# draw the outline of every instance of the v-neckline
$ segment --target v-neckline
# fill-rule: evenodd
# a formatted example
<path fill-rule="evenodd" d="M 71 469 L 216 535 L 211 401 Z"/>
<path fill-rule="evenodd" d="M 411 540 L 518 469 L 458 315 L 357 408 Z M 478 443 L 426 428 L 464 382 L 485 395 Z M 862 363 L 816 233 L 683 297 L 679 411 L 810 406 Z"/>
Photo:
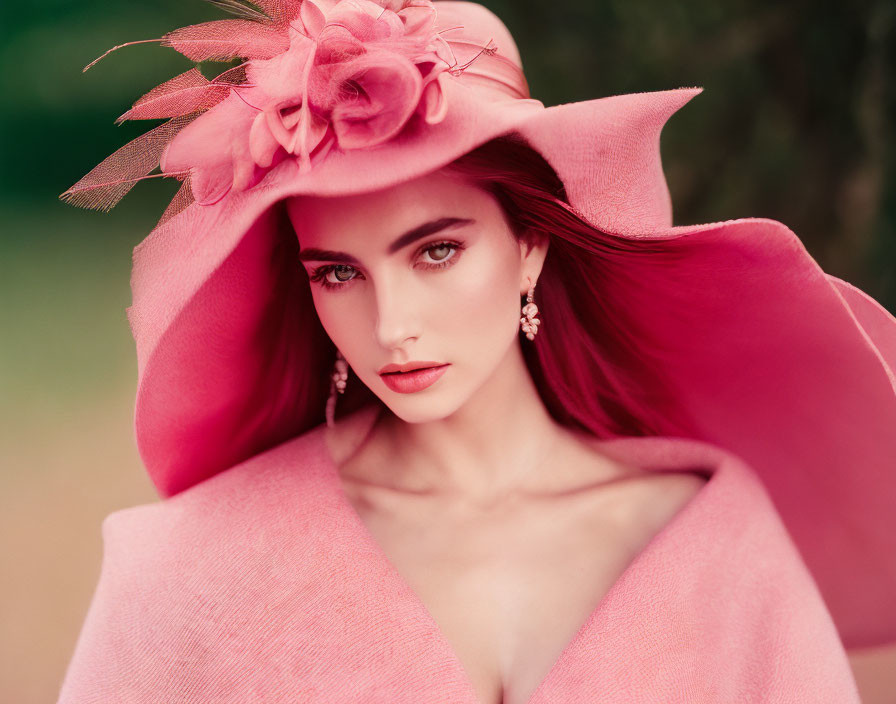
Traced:
<path fill-rule="evenodd" d="M 590 627 L 614 601 L 622 588 L 660 551 L 685 521 L 707 500 L 705 495 L 716 491 L 722 469 L 726 464 L 717 460 L 713 465 L 695 467 L 693 462 L 674 462 L 670 465 L 646 466 L 635 464 L 641 470 L 650 473 L 699 473 L 709 477 L 705 483 L 646 544 L 643 548 L 626 566 L 557 657 L 546 675 L 527 699 L 525 704 L 541 704 L 542 693 L 553 681 L 567 661 L 575 657 Z M 481 704 L 471 678 L 453 646 L 424 602 L 397 568 L 365 523 L 346 494 L 337 465 L 326 442 L 326 425 L 317 428 L 320 454 L 323 458 L 325 478 L 331 485 L 341 509 L 349 516 L 358 538 L 389 574 L 394 585 L 408 596 L 414 608 L 425 621 L 451 660 L 445 666 L 455 670 L 457 681 L 462 681 L 469 691 L 469 704 Z M 655 441 L 674 442 L 677 438 L 643 437 L 632 436 L 590 440 L 594 447 L 601 448 L 613 460 L 628 460 L 629 451 L 640 443 Z M 681 438 L 682 443 L 702 442 Z"/>

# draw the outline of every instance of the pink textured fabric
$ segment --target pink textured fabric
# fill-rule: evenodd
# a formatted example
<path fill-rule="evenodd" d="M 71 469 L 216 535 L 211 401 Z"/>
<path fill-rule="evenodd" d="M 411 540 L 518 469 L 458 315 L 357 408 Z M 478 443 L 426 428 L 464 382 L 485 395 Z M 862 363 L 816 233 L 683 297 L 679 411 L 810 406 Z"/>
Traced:
<path fill-rule="evenodd" d="M 343 492 L 320 426 L 164 501 L 115 511 L 103 523 L 105 552 L 99 584 L 62 687 L 59 704 L 241 703 L 351 702 L 476 704 L 476 695 L 462 665 L 424 605 L 382 552 Z M 710 480 L 633 560 L 566 647 L 530 700 L 530 704 L 599 701 L 605 704 L 724 702 L 849 704 L 860 700 L 836 627 L 809 572 L 754 471 L 733 454 L 701 441 L 654 437 L 601 440 L 606 455 L 655 471 L 703 472 Z"/>

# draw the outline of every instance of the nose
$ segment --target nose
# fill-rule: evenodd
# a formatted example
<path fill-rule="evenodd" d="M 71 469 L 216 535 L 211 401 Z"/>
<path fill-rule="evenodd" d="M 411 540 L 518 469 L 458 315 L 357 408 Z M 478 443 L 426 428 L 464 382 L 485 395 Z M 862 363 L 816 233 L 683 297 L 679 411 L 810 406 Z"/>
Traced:
<path fill-rule="evenodd" d="M 379 344 L 386 349 L 395 349 L 401 347 L 408 339 L 419 337 L 419 311 L 421 303 L 420 296 L 415 294 L 407 284 L 401 282 L 399 278 L 394 278 L 390 281 L 379 283 L 374 288 L 376 315 L 375 335 Z"/>

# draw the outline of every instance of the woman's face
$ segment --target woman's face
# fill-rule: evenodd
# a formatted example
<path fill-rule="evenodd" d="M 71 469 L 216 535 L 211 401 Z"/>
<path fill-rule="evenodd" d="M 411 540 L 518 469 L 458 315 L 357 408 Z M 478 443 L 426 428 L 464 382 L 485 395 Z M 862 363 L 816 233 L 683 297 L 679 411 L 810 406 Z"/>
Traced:
<path fill-rule="evenodd" d="M 309 276 L 313 299 L 322 325 L 357 376 L 396 414 L 409 423 L 444 418 L 462 406 L 494 373 L 510 354 L 518 353 L 521 297 L 537 279 L 547 250 L 547 242 L 531 248 L 514 238 L 497 201 L 489 194 L 458 177 L 439 171 L 389 188 L 366 194 L 334 197 L 298 197 L 288 201 L 288 210 L 300 244 L 300 259 Z M 445 365 L 440 376 L 427 387 L 415 391 L 412 376 L 401 376 L 391 386 L 379 372 L 385 365 L 411 362 Z"/>

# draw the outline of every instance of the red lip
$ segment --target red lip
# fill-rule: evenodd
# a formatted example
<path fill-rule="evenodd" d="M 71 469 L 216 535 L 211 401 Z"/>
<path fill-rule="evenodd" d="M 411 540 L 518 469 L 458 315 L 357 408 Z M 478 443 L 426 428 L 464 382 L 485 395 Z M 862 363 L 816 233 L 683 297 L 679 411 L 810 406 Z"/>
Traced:
<path fill-rule="evenodd" d="M 379 375 L 400 372 L 407 372 L 415 370 L 433 367 L 442 366 L 442 363 L 435 361 L 413 361 L 400 365 L 392 363 L 386 365 L 378 371 Z"/>
<path fill-rule="evenodd" d="M 440 366 L 424 368 L 406 372 L 384 373 L 381 377 L 386 386 L 395 392 L 405 394 L 415 393 L 427 388 L 436 382 L 446 371 L 450 364 L 445 364 Z"/>

